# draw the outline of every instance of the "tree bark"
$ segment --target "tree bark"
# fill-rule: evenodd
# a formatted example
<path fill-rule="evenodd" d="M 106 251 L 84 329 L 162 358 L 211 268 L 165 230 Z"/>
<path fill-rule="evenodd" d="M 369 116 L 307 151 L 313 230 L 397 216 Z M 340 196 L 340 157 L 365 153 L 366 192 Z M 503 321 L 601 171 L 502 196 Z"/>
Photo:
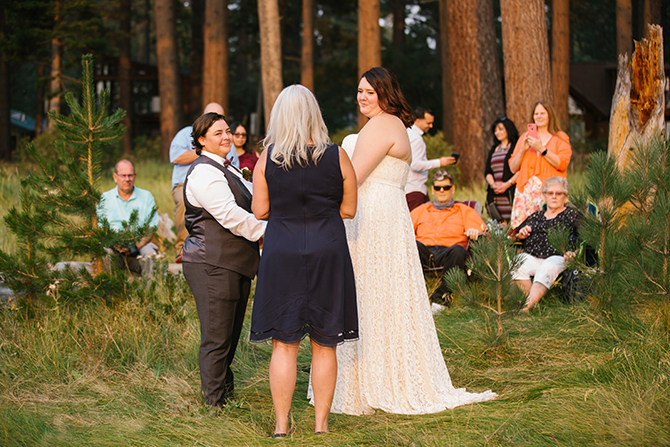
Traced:
<path fill-rule="evenodd" d="M 123 152 L 127 156 L 131 155 L 133 151 L 133 146 L 132 141 L 133 137 L 132 120 L 132 95 L 130 74 L 131 70 L 131 59 L 130 55 L 131 47 L 130 41 L 131 37 L 131 0 L 120 0 L 120 31 L 121 35 L 119 57 L 119 107 L 126 111 L 123 121 L 126 131 L 122 139 Z"/>
<path fill-rule="evenodd" d="M 643 31 L 645 39 L 649 37 L 649 30 L 648 25 L 651 24 L 662 25 L 662 15 L 661 0 L 641 0 L 642 11 L 640 15 L 642 23 L 641 24 L 641 28 Z"/>
<path fill-rule="evenodd" d="M 174 3 L 170 0 L 155 0 L 154 9 L 156 36 L 156 51 L 157 55 L 160 104 L 161 157 L 166 161 L 169 157 L 169 146 L 172 139 L 182 125 L 181 88 L 178 63 L 178 51 L 176 37 L 176 33 Z"/>
<path fill-rule="evenodd" d="M 214 102 L 221 104 L 226 112 L 228 111 L 229 93 L 229 55 L 227 30 L 228 26 L 228 0 L 205 0 L 204 49 L 204 62 L 202 88 L 203 102 L 203 107 L 207 104 Z"/>
<path fill-rule="evenodd" d="M 569 0 L 553 0 L 552 7 L 552 62 L 551 66 L 552 70 L 552 82 L 554 101 L 554 105 L 557 117 L 563 129 L 567 129 L 569 125 L 569 115 L 568 108 L 569 86 L 570 43 L 569 24 Z"/>
<path fill-rule="evenodd" d="M 647 34 L 651 37 L 635 43 L 635 51 L 632 55 L 630 67 L 628 63 L 628 55 L 622 53 L 619 57 L 618 76 L 611 108 L 608 152 L 616 156 L 619 169 L 627 166 L 631 150 L 635 150 L 637 146 L 646 144 L 652 137 L 662 135 L 665 127 L 665 85 L 662 28 L 656 24 L 648 27 Z"/>
<path fill-rule="evenodd" d="M 261 68 L 264 116 L 266 127 L 269 122 L 272 107 L 276 99 L 283 87 L 282 74 L 281 43 L 279 9 L 277 0 L 258 0 L 260 34 L 261 40 Z"/>
<path fill-rule="evenodd" d="M 249 0 L 240 0 L 240 14 L 243 18 L 241 23 L 237 26 L 238 38 L 238 49 L 237 53 L 238 75 L 241 79 L 246 79 L 248 71 L 249 61 L 249 54 L 248 45 L 249 39 L 246 22 L 246 17 L 252 15 L 254 12 L 250 9 Z"/>
<path fill-rule="evenodd" d="M 138 44 L 137 53 L 137 61 L 147 64 L 149 63 L 150 43 L 151 19 L 151 7 L 150 0 L 144 0 L 142 3 L 142 12 L 140 22 L 137 27 Z"/>
<path fill-rule="evenodd" d="M 392 9 L 393 7 L 393 48 L 394 52 L 400 53 L 404 50 L 405 36 L 405 17 L 406 19 L 405 9 L 406 5 L 404 0 L 393 0 Z"/>
<path fill-rule="evenodd" d="M 443 119 L 442 128 L 445 141 L 450 144 L 454 144 L 453 117 L 453 97 L 451 67 L 451 61 L 449 49 L 449 30 L 447 8 L 447 2 L 450 0 L 439 0 L 439 18 L 440 28 L 439 32 L 440 44 L 440 59 L 442 78 L 442 91 Z"/>
<path fill-rule="evenodd" d="M 478 0 L 478 5 L 480 24 L 480 53 L 479 57 L 481 72 L 480 83 L 482 96 L 481 100 L 483 116 L 482 126 L 484 135 L 483 157 L 487 156 L 489 147 L 493 142 L 489 129 L 493 121 L 505 114 L 502 77 L 498 54 L 498 48 L 496 43 L 494 10 L 492 0 Z"/>
<path fill-rule="evenodd" d="M 203 32 L 204 10 L 204 0 L 191 0 L 192 15 L 191 20 L 191 48 L 189 56 L 190 61 L 189 92 L 189 108 L 188 113 L 190 122 L 194 120 L 202 113 L 203 108 L 202 85 L 203 79 L 202 75 L 204 60 L 203 62 L 204 46 Z"/>
<path fill-rule="evenodd" d="M 314 92 L 314 0 L 303 0 L 302 3 L 303 30 L 301 60 L 301 84 L 308 88 L 310 91 Z"/>
<path fill-rule="evenodd" d="M 60 106 L 62 90 L 61 74 L 62 54 L 62 41 L 59 35 L 54 35 L 51 40 L 51 51 L 52 53 L 50 75 L 50 93 L 48 110 L 60 113 Z M 57 28 L 61 20 L 62 0 L 54 0 L 54 28 Z M 55 126 L 51 119 L 48 122 L 48 130 L 53 130 Z"/>
<path fill-rule="evenodd" d="M 506 104 L 507 116 L 512 119 L 520 130 L 524 130 L 530 116 L 532 105 L 539 100 L 546 100 L 552 102 L 551 79 L 545 9 L 543 0 L 528 0 L 524 2 L 519 2 L 515 0 L 501 0 L 502 29 Z"/>
<path fill-rule="evenodd" d="M 631 55 L 633 48 L 632 15 L 632 0 L 616 0 L 616 26 L 617 52 L 619 55 L 626 54 Z"/>
<path fill-rule="evenodd" d="M 360 79 L 365 72 L 370 69 L 381 65 L 381 35 L 379 22 L 380 16 L 380 0 L 358 0 L 358 78 Z M 361 128 L 367 123 L 368 119 L 358 111 L 358 127 Z"/>
<path fill-rule="evenodd" d="M 483 115 L 482 104 L 481 71 L 479 32 L 481 31 L 478 7 L 473 7 L 469 0 L 449 0 L 447 4 L 448 23 L 450 36 L 449 43 L 449 49 L 451 61 L 451 72 L 454 79 L 458 79 L 458 88 L 453 89 L 453 109 L 454 151 L 462 153 L 459 162 L 461 173 L 460 179 L 464 185 L 469 185 L 483 178 L 484 153 Z"/>

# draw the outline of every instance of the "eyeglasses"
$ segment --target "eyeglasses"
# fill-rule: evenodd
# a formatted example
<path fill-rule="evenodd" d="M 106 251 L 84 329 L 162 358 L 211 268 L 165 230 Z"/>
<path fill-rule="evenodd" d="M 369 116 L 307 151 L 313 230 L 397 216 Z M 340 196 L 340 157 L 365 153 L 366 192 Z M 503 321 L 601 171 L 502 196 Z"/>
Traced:
<path fill-rule="evenodd" d="M 122 175 L 120 174 L 114 174 L 118 177 L 124 179 L 131 179 L 135 177 L 137 175 L 135 174 Z"/>
<path fill-rule="evenodd" d="M 247 137 L 247 133 L 234 133 L 233 135 L 235 136 L 242 137 Z"/>
<path fill-rule="evenodd" d="M 433 185 L 433 189 L 434 189 L 437 191 L 446 191 L 450 190 L 453 186 L 454 185 L 449 185 L 439 186 Z"/>
<path fill-rule="evenodd" d="M 565 192 L 547 191 L 549 192 L 544 192 L 544 195 L 551 197 L 560 197 L 564 195 L 566 195 L 566 193 Z"/>

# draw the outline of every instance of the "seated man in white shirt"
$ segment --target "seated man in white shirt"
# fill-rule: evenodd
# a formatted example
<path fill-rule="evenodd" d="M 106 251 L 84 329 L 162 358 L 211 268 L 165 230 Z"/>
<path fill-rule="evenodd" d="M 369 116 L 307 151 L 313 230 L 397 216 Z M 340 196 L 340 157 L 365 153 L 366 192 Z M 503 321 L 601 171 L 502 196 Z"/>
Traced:
<path fill-rule="evenodd" d="M 410 211 L 422 204 L 428 202 L 427 188 L 426 184 L 428 177 L 429 170 L 434 169 L 456 163 L 455 157 L 441 157 L 437 159 L 428 160 L 426 153 L 426 145 L 423 139 L 422 135 L 433 127 L 434 120 L 434 116 L 431 110 L 423 107 L 417 107 L 414 112 L 415 118 L 415 122 L 413 126 L 407 129 L 408 134 L 412 151 L 412 157 L 411 168 L 406 186 L 406 195 L 408 206 Z"/>
<path fill-rule="evenodd" d="M 138 211 L 138 224 L 143 225 L 156 207 L 154 196 L 148 191 L 134 186 L 136 176 L 134 165 L 128 160 L 120 160 L 115 166 L 113 177 L 117 187 L 103 193 L 97 209 L 98 218 L 105 218 L 109 223 L 112 229 L 119 231 L 123 231 L 123 223 L 128 221 L 133 211 Z M 151 241 L 154 234 L 149 234 L 137 243 L 129 247 L 118 247 L 114 249 L 119 255 L 119 265 L 139 274 L 149 267 L 150 263 L 142 263 L 137 259 L 139 255 L 144 259 L 156 254 L 158 247 Z M 153 228 L 158 226 L 158 216 L 155 212 L 149 223 Z"/>

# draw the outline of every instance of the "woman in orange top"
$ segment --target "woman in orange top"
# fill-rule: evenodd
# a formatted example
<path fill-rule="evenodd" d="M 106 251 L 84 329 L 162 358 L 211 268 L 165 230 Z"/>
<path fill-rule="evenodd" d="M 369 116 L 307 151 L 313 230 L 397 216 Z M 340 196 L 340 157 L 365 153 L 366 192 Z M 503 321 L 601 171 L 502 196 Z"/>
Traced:
<path fill-rule="evenodd" d="M 541 191 L 542 186 L 547 179 L 556 176 L 567 178 L 567 169 L 572 153 L 569 137 L 561 129 L 552 106 L 544 101 L 538 101 L 533 108 L 532 121 L 537 125 L 537 137 L 526 132 L 519 138 L 509 162 L 511 173 L 519 172 L 511 220 L 511 226 L 516 227 L 527 217 L 540 209 L 544 202 Z"/>

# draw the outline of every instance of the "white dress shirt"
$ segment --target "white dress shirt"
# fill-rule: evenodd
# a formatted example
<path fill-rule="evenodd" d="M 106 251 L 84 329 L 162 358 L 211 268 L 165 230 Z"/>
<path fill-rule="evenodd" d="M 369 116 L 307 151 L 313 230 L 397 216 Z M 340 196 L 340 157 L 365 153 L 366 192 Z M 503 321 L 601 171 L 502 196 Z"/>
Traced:
<path fill-rule="evenodd" d="M 440 166 L 440 159 L 427 160 L 426 145 L 422 137 L 424 132 L 414 124 L 412 127 L 407 129 L 412 152 L 412 161 L 410 167 L 411 168 L 406 186 L 406 194 L 417 191 L 427 195 L 427 190 L 426 183 L 428 179 L 428 174 L 429 170 L 439 168 Z"/>
<path fill-rule="evenodd" d="M 185 193 L 188 200 L 192 205 L 203 208 L 208 212 L 224 227 L 237 236 L 243 237 L 251 241 L 256 241 L 264 235 L 267 222 L 257 220 L 254 215 L 238 206 L 226 178 L 218 169 L 205 163 L 201 163 L 195 167 L 189 176 Z M 221 156 L 203 150 L 201 155 L 206 156 L 222 165 L 224 160 Z M 230 172 L 242 179 L 242 175 L 234 169 L 229 169 Z M 249 182 L 242 180 L 246 187 L 251 191 Z"/>

